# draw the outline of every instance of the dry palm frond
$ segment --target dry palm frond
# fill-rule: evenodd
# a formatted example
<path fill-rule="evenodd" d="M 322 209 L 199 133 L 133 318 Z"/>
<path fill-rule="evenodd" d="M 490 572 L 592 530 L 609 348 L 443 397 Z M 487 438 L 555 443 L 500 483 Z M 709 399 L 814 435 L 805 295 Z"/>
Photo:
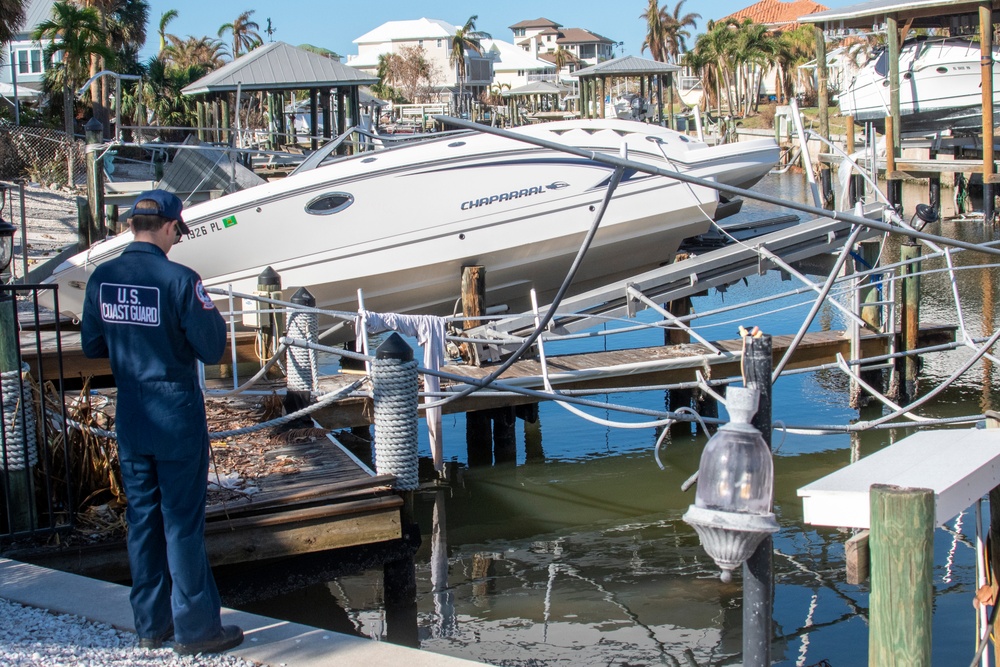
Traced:
<path fill-rule="evenodd" d="M 91 395 L 88 379 L 77 397 L 63 407 L 60 394 L 49 382 L 46 386 L 45 399 L 47 408 L 46 417 L 50 426 L 47 446 L 53 480 L 59 482 L 52 485 L 54 500 L 58 506 L 69 507 L 74 506 L 82 512 L 92 505 L 106 505 L 119 511 L 126 505 L 117 453 L 117 443 L 114 439 L 98 435 L 86 427 L 110 430 L 114 420 L 96 404 L 101 397 Z M 63 408 L 68 418 L 80 424 L 85 428 L 61 428 L 60 424 Z"/>

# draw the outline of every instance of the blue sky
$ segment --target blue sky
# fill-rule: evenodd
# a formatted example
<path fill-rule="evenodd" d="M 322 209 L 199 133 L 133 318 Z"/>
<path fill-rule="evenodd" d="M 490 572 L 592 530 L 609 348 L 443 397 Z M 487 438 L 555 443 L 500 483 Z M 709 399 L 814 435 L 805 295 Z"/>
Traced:
<path fill-rule="evenodd" d="M 639 55 L 644 36 L 644 24 L 639 17 L 647 5 L 647 0 L 549 0 L 542 2 L 523 0 L 503 0 L 489 3 L 464 0 L 435 0 L 428 2 L 381 0 L 374 2 L 344 2 L 340 0 L 292 0 L 285 2 L 270 0 L 150 0 L 150 27 L 144 56 L 154 55 L 159 44 L 156 34 L 161 14 L 175 8 L 180 14 L 168 27 L 168 32 L 180 36 L 216 36 L 220 25 L 234 20 L 243 10 L 255 10 L 253 17 L 260 25 L 262 36 L 269 17 L 275 29 L 274 39 L 294 44 L 308 43 L 327 48 L 343 55 L 358 53 L 353 40 L 387 21 L 426 18 L 440 19 L 460 26 L 472 15 L 478 15 L 477 28 L 490 33 L 495 38 L 512 42 L 509 26 L 523 20 L 544 17 L 568 27 L 586 28 L 613 40 L 624 43 L 618 54 Z M 681 11 L 699 13 L 698 30 L 702 30 L 706 20 L 720 18 L 751 4 L 756 0 L 687 0 Z M 832 8 L 854 4 L 859 0 L 827 0 L 822 3 Z M 666 0 L 666 6 L 673 10 L 676 0 Z"/>

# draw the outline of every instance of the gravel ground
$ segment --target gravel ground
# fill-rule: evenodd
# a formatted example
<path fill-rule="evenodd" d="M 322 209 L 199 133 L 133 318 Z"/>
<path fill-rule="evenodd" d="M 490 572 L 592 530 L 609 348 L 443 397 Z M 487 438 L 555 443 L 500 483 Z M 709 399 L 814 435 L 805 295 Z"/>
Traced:
<path fill-rule="evenodd" d="M 34 184 L 25 184 L 25 217 L 27 236 L 29 270 L 36 264 L 55 254 L 65 246 L 76 241 L 77 233 L 76 192 L 54 187 L 50 188 Z M 21 209 L 18 188 L 14 184 L 8 191 L 7 200 L 0 214 L 4 220 L 13 223 L 18 229 L 14 237 L 14 260 L 11 265 L 16 277 L 21 277 L 22 267 Z"/>
<path fill-rule="evenodd" d="M 146 666 L 169 667 L 253 667 L 260 664 L 230 655 L 204 656 L 177 656 L 169 646 L 158 650 L 138 649 L 136 635 L 122 631 L 101 623 L 95 623 L 77 616 L 52 614 L 46 611 L 0 599 L 0 665 L 7 667 L 142 667 Z"/>

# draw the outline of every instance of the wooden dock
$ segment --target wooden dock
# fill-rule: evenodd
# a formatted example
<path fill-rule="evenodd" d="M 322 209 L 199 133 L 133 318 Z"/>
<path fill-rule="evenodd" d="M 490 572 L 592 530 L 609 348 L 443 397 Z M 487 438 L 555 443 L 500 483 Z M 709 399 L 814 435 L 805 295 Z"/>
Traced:
<path fill-rule="evenodd" d="M 742 338 L 712 342 L 726 354 L 716 355 L 706 346 L 698 343 L 649 347 L 554 356 L 547 357 L 549 381 L 559 389 L 593 389 L 624 388 L 695 381 L 695 371 L 710 368 L 712 377 L 740 376 Z M 805 334 L 786 369 L 798 369 L 833 362 L 838 352 L 850 359 L 850 340 L 844 331 L 823 331 Z M 369 424 L 367 400 L 350 399 L 314 413 L 316 420 L 328 428 L 343 428 Z M 476 393 L 443 406 L 445 413 L 468 412 L 539 402 L 537 398 L 525 396 L 492 396 Z M 542 368 L 538 359 L 533 357 L 517 361 L 501 378 L 506 383 L 533 389 L 543 389 Z M 918 341 L 921 347 L 954 342 L 956 329 L 954 325 L 922 323 Z M 860 336 L 862 357 L 872 357 L 888 353 L 888 339 L 864 331 Z M 443 371 L 473 379 L 483 379 L 497 366 L 447 365 Z M 795 336 L 779 335 L 771 340 L 776 363 L 784 355 Z M 328 390 L 346 383 L 342 375 L 322 380 L 323 388 Z M 900 335 L 897 331 L 897 350 L 901 345 Z"/>
<path fill-rule="evenodd" d="M 232 565 L 354 546 L 391 542 L 402 537 L 402 498 L 390 488 L 393 476 L 377 476 L 352 455 L 331 435 L 316 434 L 286 445 L 269 449 L 262 454 L 265 460 L 282 462 L 265 476 L 254 480 L 253 493 L 247 488 L 231 492 L 229 499 L 220 500 L 218 492 L 211 492 L 206 514 L 206 544 L 212 566 Z M 7 550 L 3 556 L 67 572 L 111 580 L 126 580 L 130 574 L 124 538 L 93 544 L 75 544 L 37 548 Z M 214 443 L 214 460 L 223 456 L 227 448 L 253 447 L 252 457 L 258 455 L 254 439 L 248 437 L 236 442 Z M 210 483 L 215 471 L 210 467 Z"/>

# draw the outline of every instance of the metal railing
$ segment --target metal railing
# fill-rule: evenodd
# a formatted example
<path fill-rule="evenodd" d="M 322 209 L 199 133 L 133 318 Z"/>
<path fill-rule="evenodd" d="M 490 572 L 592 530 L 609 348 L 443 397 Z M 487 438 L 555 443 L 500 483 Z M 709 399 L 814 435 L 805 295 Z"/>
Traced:
<path fill-rule="evenodd" d="M 71 530 L 76 520 L 77 496 L 75 466 L 83 461 L 74 461 L 76 440 L 68 437 L 62 358 L 62 334 L 57 317 L 50 330 L 45 330 L 38 295 L 44 291 L 56 291 L 52 285 L 0 285 L 0 368 L 3 372 L 3 389 L 0 399 L 3 422 L 0 431 L 0 545 Z M 51 297 L 58 308 L 58 292 Z M 25 316 L 18 325 L 19 308 Z"/>

